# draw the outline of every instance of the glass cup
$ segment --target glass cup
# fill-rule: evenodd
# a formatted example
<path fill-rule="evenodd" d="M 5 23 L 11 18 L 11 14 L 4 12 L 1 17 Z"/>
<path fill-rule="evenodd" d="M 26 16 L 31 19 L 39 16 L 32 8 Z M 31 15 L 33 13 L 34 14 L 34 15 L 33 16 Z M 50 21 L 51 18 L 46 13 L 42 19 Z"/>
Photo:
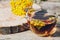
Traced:
<path fill-rule="evenodd" d="M 44 14 L 39 14 L 38 16 L 38 11 L 37 13 L 33 13 L 35 14 L 31 17 L 30 22 L 30 27 L 31 31 L 38 35 L 39 36 L 43 36 L 44 37 L 53 35 L 56 31 L 56 23 L 57 21 L 55 16 L 54 15 L 50 15 L 44 16 L 46 14 L 42 15 Z M 36 15 L 37 15 L 37 16 L 36 17 Z"/>

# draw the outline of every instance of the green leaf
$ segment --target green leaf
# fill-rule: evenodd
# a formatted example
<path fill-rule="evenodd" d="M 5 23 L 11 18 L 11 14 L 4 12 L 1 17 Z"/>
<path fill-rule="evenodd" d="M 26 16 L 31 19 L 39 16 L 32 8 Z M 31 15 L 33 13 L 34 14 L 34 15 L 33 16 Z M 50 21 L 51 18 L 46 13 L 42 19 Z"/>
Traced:
<path fill-rule="evenodd" d="M 28 0 L 31 2 L 33 2 L 33 0 Z"/>
<path fill-rule="evenodd" d="M 39 30 L 43 27 L 38 26 L 35 27 Z"/>

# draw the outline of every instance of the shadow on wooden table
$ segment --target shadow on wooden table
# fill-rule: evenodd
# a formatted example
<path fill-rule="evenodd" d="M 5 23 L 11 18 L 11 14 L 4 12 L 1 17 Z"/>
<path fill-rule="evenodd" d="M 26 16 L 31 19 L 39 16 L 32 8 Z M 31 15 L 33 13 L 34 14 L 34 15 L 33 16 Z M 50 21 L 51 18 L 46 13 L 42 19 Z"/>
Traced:
<path fill-rule="evenodd" d="M 56 33 L 51 37 L 60 37 L 60 24 L 57 24 L 57 30 Z"/>

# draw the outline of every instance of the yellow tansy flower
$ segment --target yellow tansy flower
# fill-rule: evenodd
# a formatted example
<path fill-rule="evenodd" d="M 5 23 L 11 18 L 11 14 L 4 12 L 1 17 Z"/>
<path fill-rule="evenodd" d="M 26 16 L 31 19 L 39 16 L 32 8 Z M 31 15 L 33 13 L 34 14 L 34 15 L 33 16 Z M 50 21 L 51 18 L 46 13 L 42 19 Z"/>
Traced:
<path fill-rule="evenodd" d="M 32 7 L 33 1 L 31 0 L 11 0 L 10 5 L 11 3 L 11 7 L 13 14 L 20 16 L 25 16 L 26 14 L 25 10 L 28 6 L 28 9 L 31 5 Z"/>

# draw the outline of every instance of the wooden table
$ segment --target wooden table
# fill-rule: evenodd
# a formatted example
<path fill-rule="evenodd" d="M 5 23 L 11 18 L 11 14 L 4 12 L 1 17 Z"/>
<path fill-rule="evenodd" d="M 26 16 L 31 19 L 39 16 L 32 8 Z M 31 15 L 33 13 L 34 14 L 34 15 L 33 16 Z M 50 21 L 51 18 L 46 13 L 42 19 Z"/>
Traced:
<path fill-rule="evenodd" d="M 3 40 L 60 40 L 60 37 L 40 37 L 35 34 L 29 30 L 29 31 L 24 32 L 20 33 L 13 34 L 9 35 L 0 35 L 0 39 Z"/>

